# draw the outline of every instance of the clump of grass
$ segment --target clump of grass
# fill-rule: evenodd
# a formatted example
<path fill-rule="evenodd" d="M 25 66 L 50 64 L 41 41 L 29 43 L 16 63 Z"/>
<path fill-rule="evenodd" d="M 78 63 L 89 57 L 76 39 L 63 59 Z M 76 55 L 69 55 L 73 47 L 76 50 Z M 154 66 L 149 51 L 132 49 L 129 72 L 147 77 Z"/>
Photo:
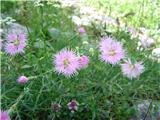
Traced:
<path fill-rule="evenodd" d="M 24 55 L 18 54 L 14 56 L 11 56 L 5 53 L 2 48 L 1 57 L 1 65 L 2 69 L 1 74 L 1 109 L 8 110 L 11 118 L 17 120 L 22 119 L 36 119 L 42 120 L 51 119 L 62 120 L 60 119 L 68 120 L 72 119 L 81 120 L 82 118 L 86 120 L 99 120 L 108 119 L 127 120 L 133 116 L 137 116 L 137 112 L 134 105 L 138 100 L 143 100 L 147 99 L 158 100 L 160 99 L 159 92 L 160 94 L 159 81 L 160 76 L 159 67 L 159 63 L 148 58 L 144 55 L 150 54 L 151 51 L 140 51 L 136 49 L 138 43 L 131 38 L 128 32 L 116 30 L 111 33 L 106 30 L 107 35 L 113 36 L 118 40 L 123 43 L 129 57 L 134 60 L 144 61 L 145 70 L 140 77 L 133 80 L 129 79 L 122 74 L 120 66 L 118 65 L 105 64 L 99 60 L 99 56 L 100 52 L 98 48 L 98 44 L 102 34 L 95 34 L 94 26 L 86 27 L 84 34 L 78 33 L 77 34 L 78 28 L 72 21 L 71 17 L 73 13 L 72 8 L 62 8 L 59 2 L 55 2 L 52 4 L 47 4 L 47 1 L 42 2 L 44 6 L 39 6 L 35 7 L 32 1 L 28 2 L 14 2 L 11 4 L 10 2 L 2 1 L 3 12 L 17 20 L 21 24 L 27 27 L 28 33 L 27 44 Z M 53 57 L 60 49 L 67 47 L 74 49 L 76 53 L 80 56 L 84 54 L 88 55 L 90 60 L 87 68 L 80 70 L 78 75 L 71 77 L 65 77 L 54 72 Z M 131 21 L 127 20 L 130 24 L 134 24 L 138 27 L 142 27 L 142 23 L 150 28 L 155 28 L 156 22 L 152 23 L 153 21 L 157 21 L 157 16 L 154 18 L 144 12 L 142 18 L 137 16 L 141 13 L 136 12 L 135 16 L 131 17 Z M 135 8 L 140 9 L 139 3 L 136 7 L 128 4 L 125 8 L 123 4 L 118 10 L 116 3 L 112 3 L 113 9 L 121 17 L 121 11 L 126 10 L 125 15 L 131 8 L 131 10 Z M 26 84 L 22 85 L 17 83 L 17 78 L 22 75 L 26 75 L 29 79 Z M 73 105 L 79 107 L 73 112 L 69 109 L 67 104 L 72 102 L 76 101 Z M 57 111 L 53 110 L 53 103 L 60 107 Z M 107 7 L 107 3 L 102 1 L 104 8 Z M 143 19 L 146 14 L 150 19 Z M 4 8 L 11 8 L 10 12 Z M 21 12 L 15 13 L 16 10 L 20 10 Z M 83 44 L 84 40 L 88 43 Z M 149 7 L 146 12 L 150 11 Z M 138 22 L 140 18 L 142 21 Z M 6 25 L 2 28 L 5 29 Z"/>

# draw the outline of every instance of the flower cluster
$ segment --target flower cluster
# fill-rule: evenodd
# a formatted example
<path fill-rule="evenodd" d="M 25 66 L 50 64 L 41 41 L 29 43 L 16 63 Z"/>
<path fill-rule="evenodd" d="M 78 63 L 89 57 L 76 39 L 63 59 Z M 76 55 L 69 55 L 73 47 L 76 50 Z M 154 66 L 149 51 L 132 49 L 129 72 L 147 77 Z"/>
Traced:
<path fill-rule="evenodd" d="M 59 53 L 55 54 L 54 57 L 55 71 L 60 74 L 60 73 L 67 77 L 73 76 L 73 75 L 77 74 L 79 69 L 86 68 L 87 66 L 89 61 L 88 57 L 84 55 L 79 57 L 77 56 L 75 52 L 67 49 L 62 49 Z M 121 60 L 125 58 L 126 55 L 124 54 L 126 53 L 123 47 L 122 43 L 119 42 L 111 37 L 103 37 L 99 45 L 100 53 L 101 51 L 100 58 L 101 60 L 107 63 L 114 65 L 118 64 Z M 142 62 L 138 62 L 135 64 L 131 63 L 131 60 L 129 60 L 123 64 L 121 64 L 121 67 L 123 75 L 126 76 L 131 79 L 134 78 L 138 77 L 144 70 L 144 66 L 143 66 Z"/>
<path fill-rule="evenodd" d="M 54 56 L 55 71 L 58 73 L 62 73 L 63 74 L 67 77 L 74 76 L 72 75 L 77 74 L 77 71 L 82 68 L 83 68 L 88 65 L 89 60 L 87 56 L 78 57 L 75 52 L 67 49 L 62 49 L 60 52 L 55 55 Z"/>
<path fill-rule="evenodd" d="M 133 27 L 128 27 L 128 31 L 130 34 L 132 39 L 135 38 L 139 38 L 140 42 L 139 40 L 139 46 L 141 46 L 145 48 L 151 47 L 151 46 L 155 44 L 155 40 L 152 38 L 148 36 L 148 31 L 144 28 L 140 28 L 139 32 L 138 30 L 137 30 Z"/>
<path fill-rule="evenodd" d="M 73 113 L 78 110 L 79 103 L 75 100 L 71 100 L 67 105 L 69 110 Z M 58 103 L 55 103 L 51 105 L 51 109 L 55 112 L 59 112 L 61 110 L 62 106 Z"/>
<path fill-rule="evenodd" d="M 101 60 L 107 63 L 109 63 L 113 65 L 114 65 L 120 62 L 120 60 L 124 59 L 125 55 L 125 50 L 123 48 L 121 43 L 117 41 L 110 37 L 106 37 L 102 38 L 102 39 L 100 43 L 100 47 L 101 57 L 100 55 Z M 144 70 L 144 66 L 143 66 L 142 62 L 138 62 L 134 64 L 132 63 L 130 59 L 129 60 L 122 64 L 121 63 L 121 67 L 123 75 L 131 79 L 134 78 L 138 77 Z"/>

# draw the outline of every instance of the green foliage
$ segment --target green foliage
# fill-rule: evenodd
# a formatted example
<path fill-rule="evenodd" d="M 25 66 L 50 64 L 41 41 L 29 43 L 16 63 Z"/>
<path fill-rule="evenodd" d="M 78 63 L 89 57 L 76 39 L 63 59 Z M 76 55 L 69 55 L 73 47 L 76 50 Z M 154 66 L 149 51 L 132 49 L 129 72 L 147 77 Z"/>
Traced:
<path fill-rule="evenodd" d="M 126 120 L 136 115 L 136 111 L 134 107 L 136 100 L 147 99 L 160 100 L 160 89 L 159 85 L 160 81 L 160 66 L 157 62 L 145 57 L 151 51 L 145 51 L 141 52 L 136 49 L 137 43 L 131 39 L 128 33 L 124 31 L 116 31 L 111 35 L 123 42 L 129 56 L 135 59 L 144 61 L 145 67 L 145 72 L 138 78 L 134 80 L 130 80 L 122 75 L 119 65 L 113 66 L 103 63 L 99 59 L 99 55 L 97 42 L 99 41 L 101 35 L 94 35 L 92 27 L 86 29 L 92 34 L 84 38 L 76 32 L 77 28 L 71 20 L 72 10 L 71 8 L 65 8 L 57 7 L 59 3 L 49 5 L 44 2 L 44 6 L 35 7 L 32 1 L 24 2 L 11 2 L 2 1 L 2 13 L 6 13 L 28 28 L 28 44 L 24 55 L 17 55 L 13 57 L 8 55 L 3 52 L 1 54 L 2 67 L 1 80 L 2 85 L 1 88 L 2 93 L 1 98 L 1 105 L 3 109 L 12 109 L 11 118 L 15 120 L 48 120 L 52 119 L 57 120 L 69 120 L 73 119 L 78 120 L 103 120 L 109 119 L 120 120 Z M 85 69 L 79 72 L 77 76 L 71 78 L 67 78 L 54 72 L 53 69 L 54 68 L 53 61 L 53 55 L 64 47 L 68 47 L 75 50 L 77 46 L 80 53 L 84 53 L 90 56 L 90 62 L 88 68 Z M 136 24 L 137 27 L 146 26 L 154 29 L 158 22 L 158 16 L 151 17 L 151 15 L 158 13 L 154 9 L 155 6 L 145 6 L 146 9 L 140 12 L 136 12 L 136 9 L 140 10 L 142 6 L 139 2 L 134 5 L 129 4 L 125 4 L 119 7 L 116 2 L 101 0 L 91 0 L 89 4 L 94 4 L 98 2 L 102 9 L 108 8 L 108 2 L 114 12 L 120 16 L 122 13 L 126 14 L 131 12 L 136 13 L 135 16 L 127 17 L 128 24 Z M 78 111 L 72 114 L 67 107 L 67 103 L 73 99 L 77 100 L 80 103 Z M 23 74 L 29 77 L 38 76 L 28 81 L 27 85 L 18 85 L 16 79 Z M 55 102 L 61 104 L 62 108 L 60 112 L 55 114 L 52 110 L 50 105 Z M 90 46 L 82 45 L 83 39 L 88 40 Z M 16 14 L 13 12 L 17 9 L 21 9 L 20 13 Z M 94 49 L 94 55 L 89 51 L 90 47 Z M 144 19 L 146 17 L 149 19 Z"/>
<path fill-rule="evenodd" d="M 126 23 L 130 25 L 133 25 L 137 27 L 143 27 L 147 28 L 154 29 L 158 27 L 159 29 L 160 16 L 159 18 L 160 11 L 159 7 L 160 5 L 160 1 L 158 0 L 117 0 L 119 1 L 115 0 L 86 0 L 86 4 L 91 5 L 105 12 L 106 14 L 115 18 L 117 18 L 117 17 L 124 21 Z"/>

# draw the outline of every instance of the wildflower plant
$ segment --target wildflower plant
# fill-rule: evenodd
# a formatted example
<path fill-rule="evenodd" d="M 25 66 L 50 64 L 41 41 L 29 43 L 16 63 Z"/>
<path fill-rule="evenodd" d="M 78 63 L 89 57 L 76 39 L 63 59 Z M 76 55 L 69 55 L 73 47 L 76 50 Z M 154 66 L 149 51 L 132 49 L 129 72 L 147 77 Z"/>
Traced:
<path fill-rule="evenodd" d="M 55 71 L 58 73 L 62 73 L 63 74 L 67 77 L 70 77 L 78 73 L 79 72 L 77 72 L 80 66 L 77 55 L 76 54 L 76 53 L 67 49 L 64 49 L 62 50 L 58 53 L 55 55 L 54 56 Z"/>
<path fill-rule="evenodd" d="M 139 77 L 137 76 L 141 76 L 139 75 L 144 72 L 144 66 L 142 62 L 140 62 L 132 63 L 130 59 L 128 60 L 126 60 L 125 63 L 121 64 L 122 73 L 126 76 L 131 79 L 134 78 Z"/>
<path fill-rule="evenodd" d="M 101 54 L 100 56 L 101 60 L 107 63 L 113 64 L 114 65 L 118 63 L 118 62 L 125 57 L 125 52 L 121 43 L 117 41 L 110 37 L 106 37 L 102 38 L 102 39 L 100 43 L 100 50 Z"/>
<path fill-rule="evenodd" d="M 7 35 L 5 47 L 5 52 L 9 54 L 10 55 L 15 55 L 19 53 L 24 53 L 24 48 L 26 47 L 26 43 L 27 39 L 26 40 L 26 35 L 22 33 L 21 34 L 17 34 L 11 33 Z"/>
<path fill-rule="evenodd" d="M 128 4 L 127 0 L 121 1 L 115 1 L 120 4 L 116 4 L 114 1 L 104 0 L 86 0 L 80 4 L 74 1 L 72 6 L 66 6 L 70 0 L 42 1 L 44 0 L 32 1 L 15 1 L 2 1 L 2 17 L 10 16 L 16 20 L 14 24 L 2 24 L 1 37 L 1 44 L 2 48 L 0 53 L 1 59 L 1 118 L 15 120 L 49 120 L 53 119 L 58 120 L 117 120 L 128 120 L 134 118 L 139 119 L 138 114 L 135 107 L 138 101 L 152 99 L 152 105 L 159 102 L 160 98 L 159 93 L 160 73 L 158 59 L 160 55 L 158 42 L 152 40 L 153 35 L 140 36 L 139 29 L 144 26 L 158 36 L 158 19 L 156 17 L 157 12 L 156 7 L 158 8 L 156 0 L 151 2 L 130 0 L 135 5 Z M 132 9 L 135 15 L 127 17 L 118 11 L 124 11 L 127 15 Z M 137 50 L 138 42 L 148 41 L 142 45 L 143 50 Z M 147 110 L 152 112 L 153 108 L 159 109 L 158 105 L 157 107 L 150 106 Z M 94 3 L 97 9 L 90 9 L 90 5 Z M 97 11 L 100 5 L 103 11 Z M 150 116 L 150 112 L 146 112 L 145 116 Z M 112 11 L 108 5 L 114 6 Z M 150 55 L 157 58 L 153 60 Z M 126 28 L 131 28 L 128 32 Z M 119 25 L 115 22 L 118 21 Z M 147 14 L 145 11 L 149 11 Z M 20 28 L 16 26 L 21 26 Z"/>

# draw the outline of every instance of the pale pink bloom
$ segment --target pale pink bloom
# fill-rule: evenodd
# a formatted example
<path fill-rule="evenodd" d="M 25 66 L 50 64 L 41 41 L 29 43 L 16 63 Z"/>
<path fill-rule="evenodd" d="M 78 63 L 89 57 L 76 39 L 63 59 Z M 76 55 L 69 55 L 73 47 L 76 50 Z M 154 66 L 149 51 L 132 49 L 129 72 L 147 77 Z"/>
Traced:
<path fill-rule="evenodd" d="M 79 60 L 80 68 L 86 68 L 89 62 L 89 60 L 88 56 L 82 55 L 84 56 L 79 57 Z"/>
<path fill-rule="evenodd" d="M 8 34 L 6 41 L 5 48 L 5 52 L 11 55 L 14 55 L 18 53 L 24 53 L 24 49 L 26 45 L 26 39 L 27 41 L 26 36 L 26 35 L 22 33 L 20 34 L 15 34 L 12 33 Z"/>
<path fill-rule="evenodd" d="M 79 29 L 78 27 L 78 32 L 82 34 L 85 33 L 86 33 L 86 31 L 84 27 L 80 27 Z"/>
<path fill-rule="evenodd" d="M 150 47 L 155 43 L 154 39 L 153 39 L 146 34 L 140 34 L 139 37 L 141 43 L 143 47 Z"/>
<path fill-rule="evenodd" d="M 113 64 L 114 65 L 118 63 L 118 62 L 125 57 L 125 50 L 124 52 L 123 47 L 121 43 L 114 40 L 113 38 L 109 37 L 105 37 L 105 39 L 104 37 L 100 43 L 100 47 L 101 57 L 100 55 L 101 60 L 107 63 Z"/>
<path fill-rule="evenodd" d="M 0 111 L 0 117 L 1 119 L 0 120 L 10 120 L 10 117 L 7 111 Z"/>
<path fill-rule="evenodd" d="M 23 84 L 27 83 L 29 79 L 25 76 L 20 76 L 17 81 L 18 81 L 19 84 Z"/>
<path fill-rule="evenodd" d="M 73 100 L 66 105 L 68 105 L 68 109 L 72 111 L 70 112 L 74 112 L 78 110 L 79 103 L 75 100 Z"/>
<path fill-rule="evenodd" d="M 58 53 L 55 55 L 54 56 L 55 71 L 59 73 L 62 73 L 64 76 L 69 77 L 77 73 L 77 71 L 79 68 L 79 63 L 78 58 L 75 53 L 75 52 L 65 49 L 62 50 Z"/>
<path fill-rule="evenodd" d="M 142 62 L 137 62 L 133 64 L 131 61 L 132 60 L 129 60 L 125 61 L 125 63 L 121 64 L 121 69 L 124 76 L 126 76 L 131 79 L 134 78 L 138 78 L 136 77 L 140 76 L 141 72 L 142 74 L 144 70 L 144 66 L 143 66 Z"/>
<path fill-rule="evenodd" d="M 138 33 L 135 28 L 131 27 L 128 27 L 128 32 L 130 33 L 131 37 L 132 38 L 136 38 L 138 35 Z"/>

